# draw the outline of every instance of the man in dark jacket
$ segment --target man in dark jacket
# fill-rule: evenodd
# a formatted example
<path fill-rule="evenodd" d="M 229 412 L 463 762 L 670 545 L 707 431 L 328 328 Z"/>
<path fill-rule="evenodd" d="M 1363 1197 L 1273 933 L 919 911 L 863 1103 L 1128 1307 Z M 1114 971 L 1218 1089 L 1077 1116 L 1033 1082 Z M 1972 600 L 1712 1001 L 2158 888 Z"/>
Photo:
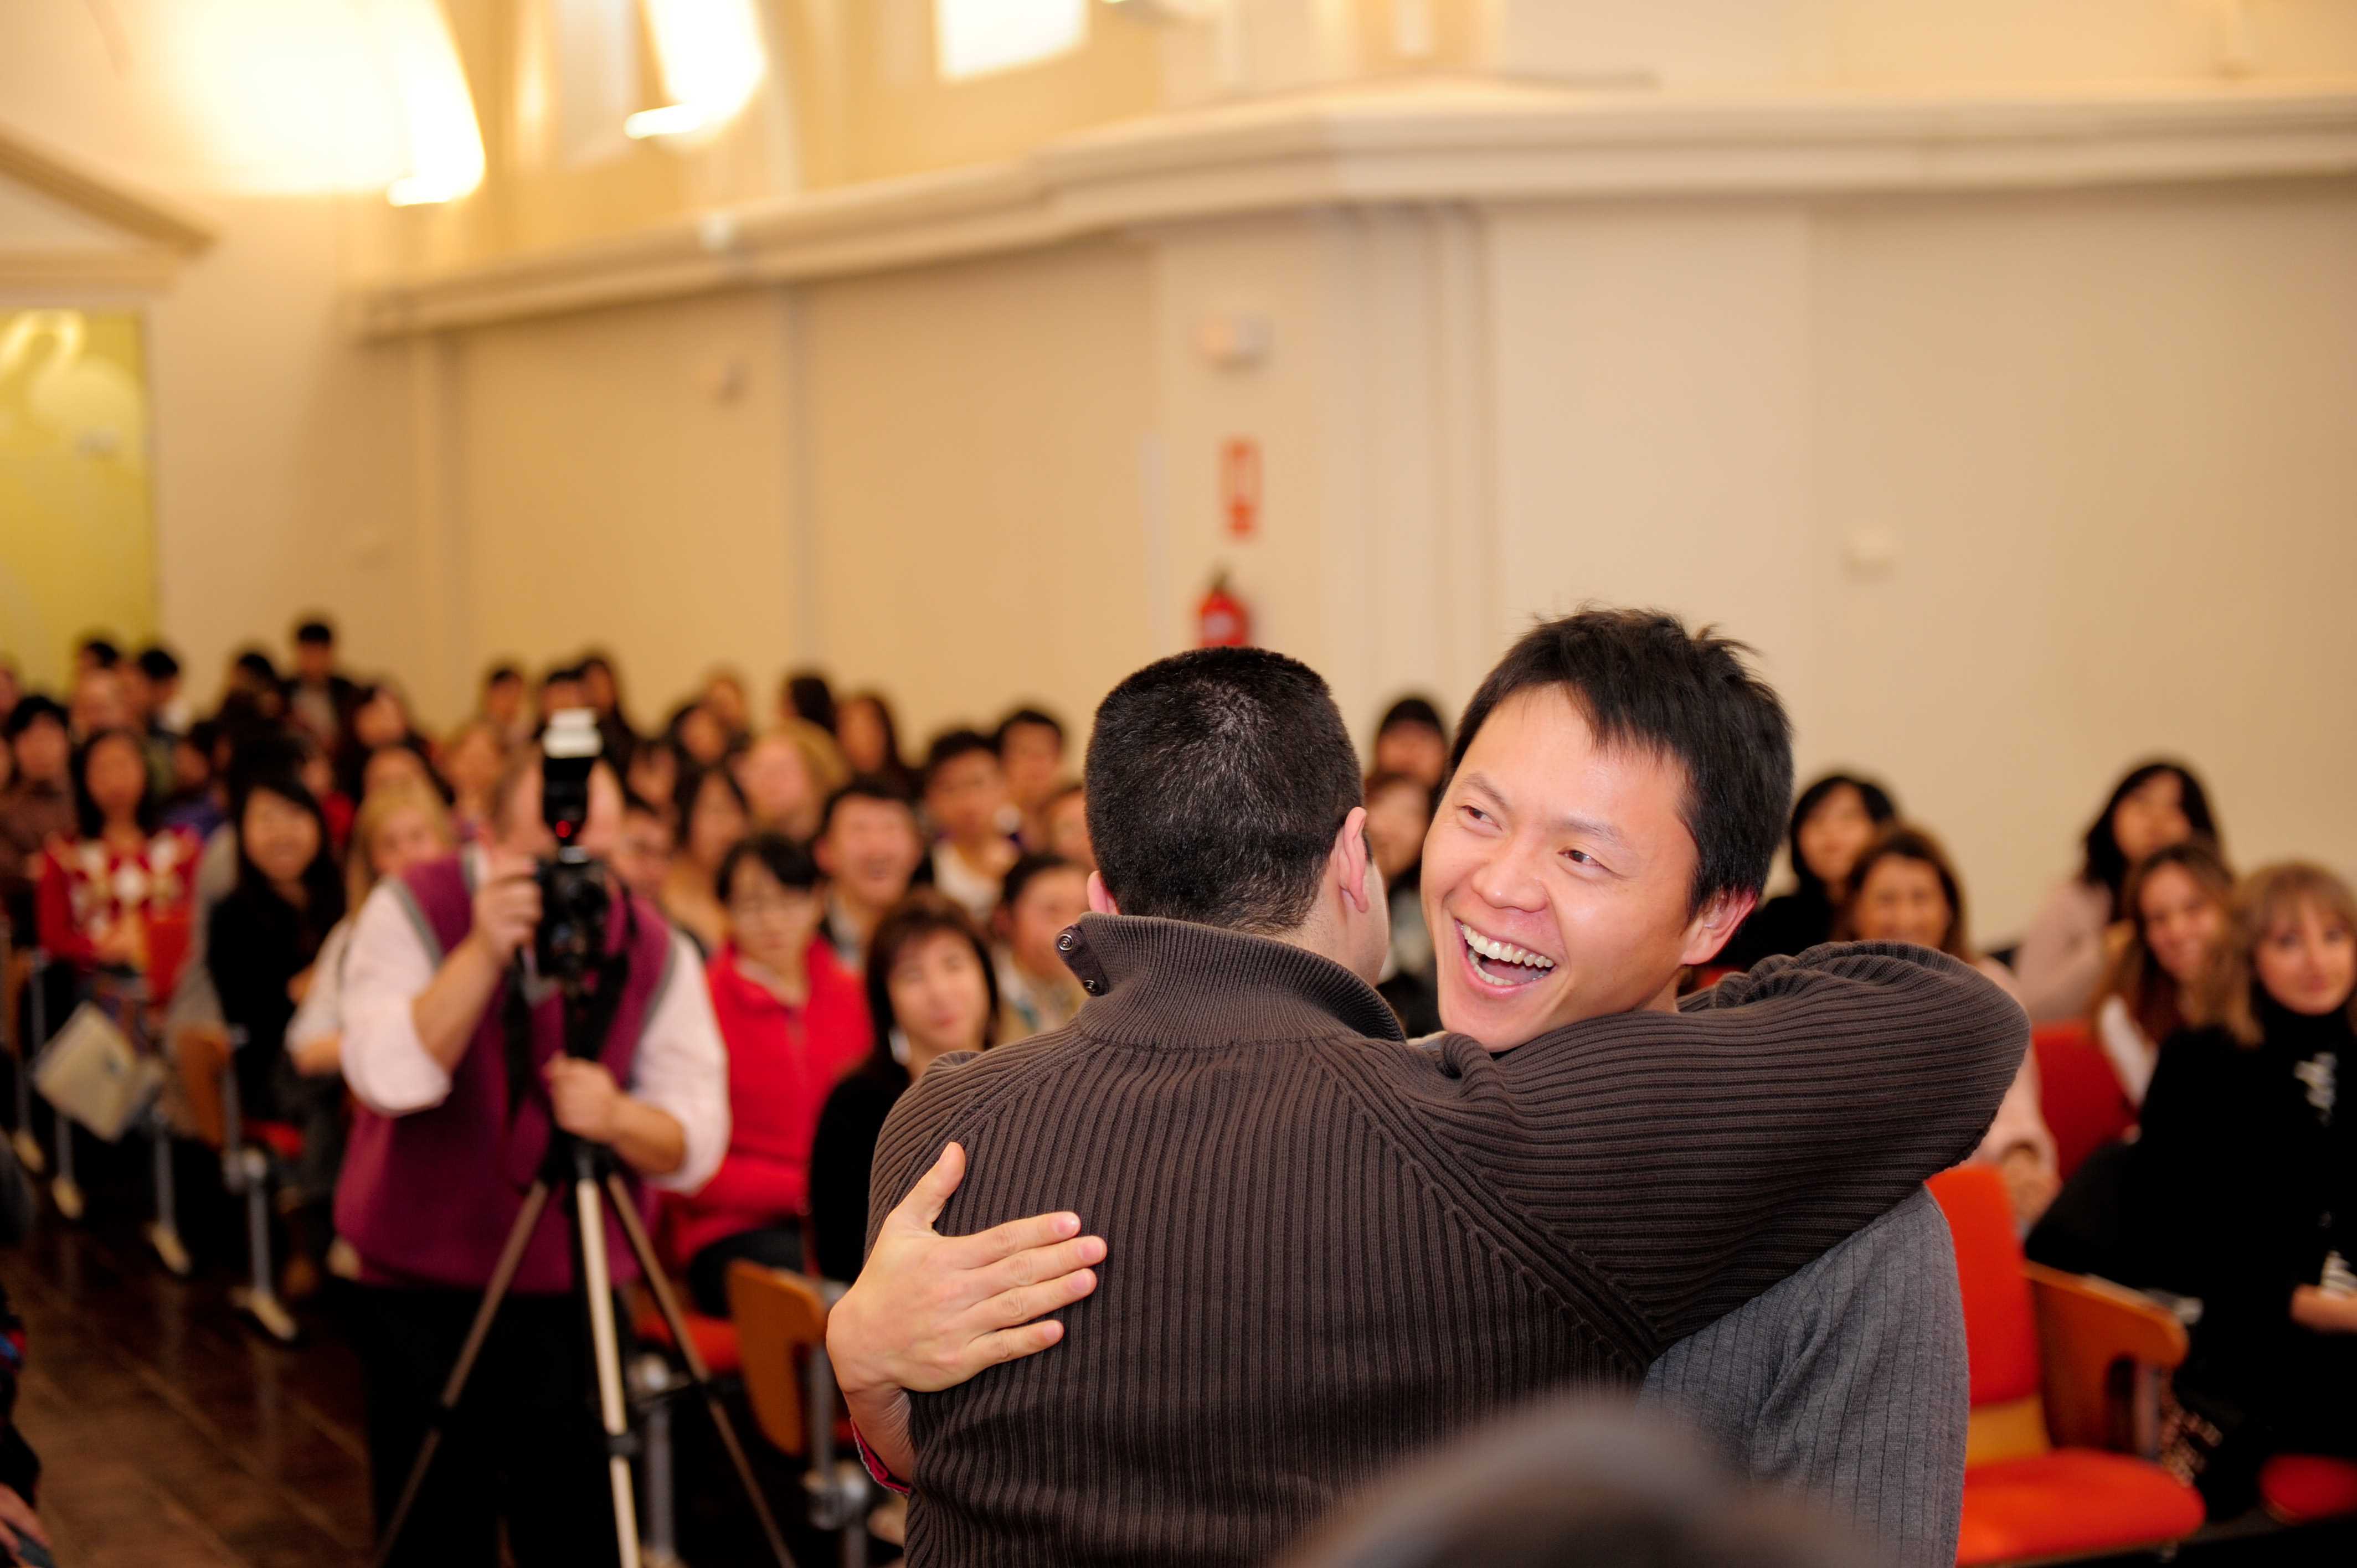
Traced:
<path fill-rule="evenodd" d="M 1321 682 L 1274 654 L 1190 655 L 1147 669 L 1106 699 L 1090 755 L 1091 815 L 1103 878 L 1068 957 L 1096 996 L 1071 1029 L 931 1074 L 888 1126 L 877 1165 L 878 1218 L 950 1136 L 974 1151 L 974 1176 L 950 1203 L 961 1228 L 1065 1201 L 1087 1213 L 1115 1257 L 1100 1293 L 1069 1312 L 1069 1347 L 911 1404 L 889 1385 L 930 1386 L 857 1341 L 878 1303 L 846 1297 L 834 1348 L 864 1429 L 920 1476 L 911 1561 L 1256 1562 L 1385 1460 L 1555 1382 L 1636 1380 L 1666 1346 L 1770 1288 L 1969 1151 L 2018 1061 L 2019 1010 L 1956 965 L 1911 949 L 1824 950 L 1721 987 L 1680 1015 L 1665 976 L 1711 955 L 1751 907 L 1781 829 L 1791 771 L 1782 712 L 1725 644 L 1663 618 L 1595 613 L 1535 631 L 1476 696 L 1426 860 L 1426 918 L 1444 944 L 1443 1002 L 1484 1036 L 1581 1017 L 1501 1057 L 1459 1036 L 1412 1053 L 1363 983 L 1382 957 L 1380 879 L 1366 866 L 1354 761 Z"/>

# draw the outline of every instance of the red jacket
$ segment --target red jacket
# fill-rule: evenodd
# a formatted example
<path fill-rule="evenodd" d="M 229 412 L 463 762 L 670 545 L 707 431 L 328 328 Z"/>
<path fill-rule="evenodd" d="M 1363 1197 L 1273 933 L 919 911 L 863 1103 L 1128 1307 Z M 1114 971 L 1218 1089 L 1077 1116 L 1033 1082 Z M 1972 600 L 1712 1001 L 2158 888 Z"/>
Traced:
<path fill-rule="evenodd" d="M 802 1007 L 790 1008 L 742 971 L 734 944 L 722 947 L 705 968 L 714 1010 L 727 1053 L 732 1133 L 729 1150 L 714 1176 L 695 1194 L 672 1199 L 668 1238 L 677 1263 L 683 1265 L 705 1247 L 731 1235 L 787 1222 L 807 1211 L 809 1158 L 819 1114 L 833 1086 L 866 1058 L 871 1048 L 871 1025 L 862 986 L 839 962 L 823 940 L 813 940 L 806 959 L 810 994 Z"/>

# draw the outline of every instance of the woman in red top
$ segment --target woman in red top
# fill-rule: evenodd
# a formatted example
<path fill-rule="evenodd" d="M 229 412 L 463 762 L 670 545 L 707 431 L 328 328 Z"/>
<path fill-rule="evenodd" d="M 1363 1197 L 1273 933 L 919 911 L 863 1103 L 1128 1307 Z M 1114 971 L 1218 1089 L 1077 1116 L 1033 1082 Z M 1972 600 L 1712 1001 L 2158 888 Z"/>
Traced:
<path fill-rule="evenodd" d="M 697 1194 L 675 1200 L 672 1236 L 700 1310 L 726 1316 L 727 1265 L 740 1257 L 791 1271 L 802 1268 L 810 1151 L 820 1111 L 834 1083 L 866 1057 L 871 1047 L 869 1013 L 858 981 L 842 968 L 818 930 L 823 910 L 816 867 L 804 849 L 780 834 L 761 833 L 739 843 L 726 854 L 716 880 L 728 918 L 729 939 L 707 966 L 707 980 L 719 1031 L 727 1048 L 732 1127 L 730 1149 L 716 1173 Z"/>
<path fill-rule="evenodd" d="M 145 749 L 139 738 L 127 729 L 106 729 L 95 734 L 75 756 L 72 778 L 79 830 L 75 837 L 54 839 L 44 854 L 38 892 L 38 923 L 40 943 L 52 959 L 85 973 L 102 967 L 148 973 L 152 959 L 173 962 L 153 939 L 174 921 L 179 924 L 180 950 L 184 951 L 191 887 L 199 845 L 193 834 L 180 828 L 154 832 Z M 160 993 L 171 977 L 160 974 L 158 989 Z"/>

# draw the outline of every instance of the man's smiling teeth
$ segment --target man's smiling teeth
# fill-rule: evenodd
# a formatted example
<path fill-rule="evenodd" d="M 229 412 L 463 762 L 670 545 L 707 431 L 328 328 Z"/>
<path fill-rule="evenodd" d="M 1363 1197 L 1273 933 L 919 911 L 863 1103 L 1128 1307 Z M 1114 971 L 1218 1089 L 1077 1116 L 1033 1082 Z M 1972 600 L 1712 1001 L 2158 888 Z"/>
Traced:
<path fill-rule="evenodd" d="M 1516 964 L 1544 972 L 1555 968 L 1554 961 L 1512 945 L 1499 941 L 1479 932 L 1462 921 L 1458 921 L 1464 942 L 1472 951 L 1496 961 Z"/>

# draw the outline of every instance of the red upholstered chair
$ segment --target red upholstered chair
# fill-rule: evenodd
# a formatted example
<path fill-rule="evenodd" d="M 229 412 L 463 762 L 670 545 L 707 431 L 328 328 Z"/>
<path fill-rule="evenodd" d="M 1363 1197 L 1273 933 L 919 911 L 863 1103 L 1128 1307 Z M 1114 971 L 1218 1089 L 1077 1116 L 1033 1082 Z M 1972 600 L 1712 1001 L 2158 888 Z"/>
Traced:
<path fill-rule="evenodd" d="M 2090 1154 L 2122 1136 L 2136 1122 L 2136 1115 L 2108 1060 L 2083 1021 L 2044 1026 L 2033 1032 L 2032 1049 L 2038 1064 L 2042 1115 L 2056 1142 L 2060 1176 L 2067 1181 Z"/>
<path fill-rule="evenodd" d="M 2005 1185 L 1993 1169 L 1966 1167 L 1944 1173 L 1930 1184 L 1955 1239 L 1971 1365 L 1971 1414 L 1959 1563 L 1987 1564 L 2153 1546 L 2181 1539 L 2201 1526 L 2205 1513 L 2199 1495 L 2147 1460 L 2111 1451 L 2118 1425 L 2115 1372 L 2120 1367 L 2173 1369 L 2186 1354 L 2186 1332 L 2175 1317 L 2131 1291 L 2024 1262 Z"/>
<path fill-rule="evenodd" d="M 659 1197 L 651 1240 L 671 1282 L 690 1337 L 707 1369 L 716 1376 L 726 1376 L 739 1371 L 740 1354 L 736 1329 L 728 1318 L 712 1317 L 696 1311 L 687 1292 L 678 1283 L 684 1276 L 686 1260 L 677 1256 L 673 1222 L 675 1211 L 667 1196 Z M 676 1350 L 676 1344 L 650 1291 L 641 1286 L 633 1294 L 633 1327 L 640 1339 L 667 1350 Z"/>
<path fill-rule="evenodd" d="M 2357 1515 L 2357 1461 L 2316 1455 L 2284 1455 L 2268 1461 L 2260 1477 L 2261 1498 L 2267 1512 L 2280 1521 L 2292 1525 Z"/>

